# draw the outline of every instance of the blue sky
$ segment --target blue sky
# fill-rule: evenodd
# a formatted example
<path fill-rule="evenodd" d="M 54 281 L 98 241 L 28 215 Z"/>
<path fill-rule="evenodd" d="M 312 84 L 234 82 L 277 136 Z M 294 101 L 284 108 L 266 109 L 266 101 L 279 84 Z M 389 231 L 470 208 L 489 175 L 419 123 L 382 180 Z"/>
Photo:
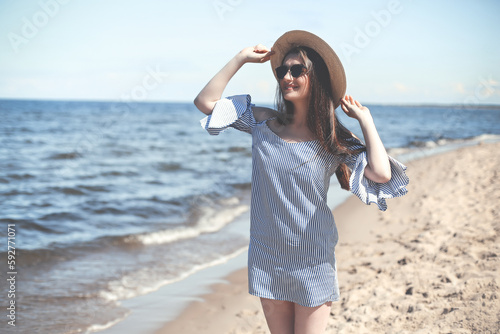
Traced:
<path fill-rule="evenodd" d="M 330 44 L 342 60 L 347 74 L 348 93 L 364 103 L 414 103 L 500 104 L 500 46 L 498 35 L 500 31 L 500 1 L 434 0 L 333 1 L 207 0 L 184 1 L 152 0 L 135 1 L 119 0 L 48 0 L 32 1 L 0 0 L 0 98 L 92 100 L 177 101 L 191 101 L 210 78 L 233 56 L 242 48 L 260 43 L 270 47 L 279 36 L 288 30 L 301 29 L 316 33 Z M 273 103 L 276 84 L 269 64 L 246 64 L 227 86 L 225 95 L 250 93 L 256 103 Z"/>

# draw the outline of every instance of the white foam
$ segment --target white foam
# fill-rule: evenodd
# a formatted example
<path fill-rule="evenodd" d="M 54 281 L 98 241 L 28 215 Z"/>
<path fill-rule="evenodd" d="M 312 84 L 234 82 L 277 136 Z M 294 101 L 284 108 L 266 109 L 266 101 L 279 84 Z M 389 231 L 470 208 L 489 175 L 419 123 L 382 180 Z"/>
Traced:
<path fill-rule="evenodd" d="M 218 209 L 210 207 L 204 207 L 200 208 L 201 214 L 195 226 L 183 227 L 131 236 L 126 238 L 124 242 L 138 242 L 146 245 L 163 244 L 185 239 L 194 238 L 202 234 L 217 232 L 231 222 L 240 215 L 249 210 L 249 205 L 238 205 L 240 201 L 236 198 L 230 198 L 222 201 L 222 209 Z"/>
<path fill-rule="evenodd" d="M 420 143 L 419 147 L 412 147 L 392 148 L 388 150 L 388 153 L 404 163 L 413 160 L 447 152 L 463 147 L 476 145 L 484 143 L 492 143 L 500 141 L 500 135 L 492 134 L 485 134 L 474 137 L 455 139 L 442 139 L 435 141 L 429 141 L 424 143 Z"/>
<path fill-rule="evenodd" d="M 500 141 L 500 135 L 492 134 L 483 134 L 473 138 L 474 140 L 482 142 L 482 141 L 487 142 L 493 142 Z"/>
<path fill-rule="evenodd" d="M 111 302 L 115 302 L 121 300 L 129 299 L 140 295 L 144 295 L 155 291 L 163 286 L 177 282 L 182 280 L 201 270 L 222 264 L 246 251 L 249 247 L 245 246 L 230 254 L 216 259 L 210 262 L 198 265 L 197 265 L 173 278 L 165 280 L 160 280 L 156 282 L 151 282 L 150 273 L 145 269 L 126 275 L 119 279 L 108 283 L 108 291 L 102 291 L 98 294 L 101 298 Z M 146 286 L 145 282 L 149 283 Z"/>
<path fill-rule="evenodd" d="M 91 326 L 87 329 L 85 333 L 88 334 L 102 331 L 107 329 L 111 327 L 124 320 L 130 313 L 129 311 L 124 317 L 116 319 L 107 323 L 102 325 L 98 324 L 95 324 Z"/>

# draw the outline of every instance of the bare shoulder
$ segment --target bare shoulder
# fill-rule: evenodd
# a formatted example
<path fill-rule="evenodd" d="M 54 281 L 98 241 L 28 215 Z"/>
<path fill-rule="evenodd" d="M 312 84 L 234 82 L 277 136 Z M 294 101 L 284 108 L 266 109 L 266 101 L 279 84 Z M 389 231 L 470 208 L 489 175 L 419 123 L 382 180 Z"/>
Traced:
<path fill-rule="evenodd" d="M 254 106 L 252 109 L 254 115 L 255 121 L 260 122 L 276 116 L 277 115 L 277 111 L 271 108 Z"/>

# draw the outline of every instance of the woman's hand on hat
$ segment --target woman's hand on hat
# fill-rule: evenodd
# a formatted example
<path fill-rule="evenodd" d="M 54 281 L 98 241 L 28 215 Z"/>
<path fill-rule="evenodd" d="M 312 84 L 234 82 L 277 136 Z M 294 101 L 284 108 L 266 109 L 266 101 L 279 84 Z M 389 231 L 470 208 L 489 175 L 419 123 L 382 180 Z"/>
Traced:
<path fill-rule="evenodd" d="M 345 113 L 349 117 L 357 119 L 358 121 L 362 121 L 364 118 L 368 117 L 372 118 L 369 110 L 366 106 L 362 106 L 357 100 L 354 100 L 352 96 L 348 95 L 346 95 L 341 101 L 341 105 L 342 109 Z"/>
<path fill-rule="evenodd" d="M 275 52 L 269 49 L 265 46 L 261 44 L 258 44 L 258 45 L 251 47 L 246 48 L 241 51 L 240 50 L 240 55 L 243 59 L 245 62 L 262 63 L 263 63 L 269 60 L 270 58 L 274 53 Z"/>

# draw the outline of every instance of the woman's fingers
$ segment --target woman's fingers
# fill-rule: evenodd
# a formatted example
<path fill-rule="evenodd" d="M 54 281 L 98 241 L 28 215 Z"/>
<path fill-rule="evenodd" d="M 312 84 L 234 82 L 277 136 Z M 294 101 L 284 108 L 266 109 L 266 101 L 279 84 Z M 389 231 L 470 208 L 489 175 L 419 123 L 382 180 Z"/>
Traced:
<path fill-rule="evenodd" d="M 261 44 L 256 44 L 258 45 L 254 46 L 254 51 L 262 52 L 266 52 L 270 51 L 267 47 Z"/>
<path fill-rule="evenodd" d="M 271 50 L 272 51 L 268 51 L 261 60 L 263 62 L 270 60 L 270 57 L 275 54 L 275 52 Z"/>
<path fill-rule="evenodd" d="M 269 50 L 261 49 L 254 49 L 253 52 L 256 53 L 260 54 L 264 54 L 269 52 Z"/>
<path fill-rule="evenodd" d="M 352 96 L 348 95 L 346 95 L 343 99 L 343 101 L 347 104 L 353 104 L 353 100 Z"/>
<path fill-rule="evenodd" d="M 269 56 L 275 52 L 269 49 L 265 46 L 261 44 L 259 44 L 253 47 L 255 48 L 253 49 L 254 53 L 263 54 L 267 54 L 265 55 Z"/>
<path fill-rule="evenodd" d="M 352 118 L 358 119 L 364 115 L 368 112 L 368 109 L 362 105 L 359 101 L 355 100 L 351 95 L 346 95 L 345 97 L 341 99 L 341 105 L 342 109 L 346 114 L 348 116 Z"/>
<path fill-rule="evenodd" d="M 350 112 L 349 107 L 350 109 L 349 102 L 347 99 L 347 96 L 342 99 L 341 100 L 341 107 L 344 112 L 345 112 L 348 116 Z"/>
<path fill-rule="evenodd" d="M 352 101 L 352 97 L 348 95 L 347 95 L 340 101 L 347 107 L 352 107 L 353 102 Z"/>
<path fill-rule="evenodd" d="M 343 102 L 341 105 L 342 110 L 346 113 L 348 112 Z"/>
<path fill-rule="evenodd" d="M 356 106 L 359 108 L 361 108 L 363 107 L 361 103 L 353 98 L 352 96 L 348 95 L 347 95 L 342 99 L 342 103 L 343 102 L 347 104 L 352 107 L 355 105 Z"/>
<path fill-rule="evenodd" d="M 252 47 L 247 48 L 242 51 L 247 61 L 252 62 L 265 62 L 269 60 L 270 58 L 274 53 L 275 52 L 262 45 L 263 44 L 259 44 Z"/>

